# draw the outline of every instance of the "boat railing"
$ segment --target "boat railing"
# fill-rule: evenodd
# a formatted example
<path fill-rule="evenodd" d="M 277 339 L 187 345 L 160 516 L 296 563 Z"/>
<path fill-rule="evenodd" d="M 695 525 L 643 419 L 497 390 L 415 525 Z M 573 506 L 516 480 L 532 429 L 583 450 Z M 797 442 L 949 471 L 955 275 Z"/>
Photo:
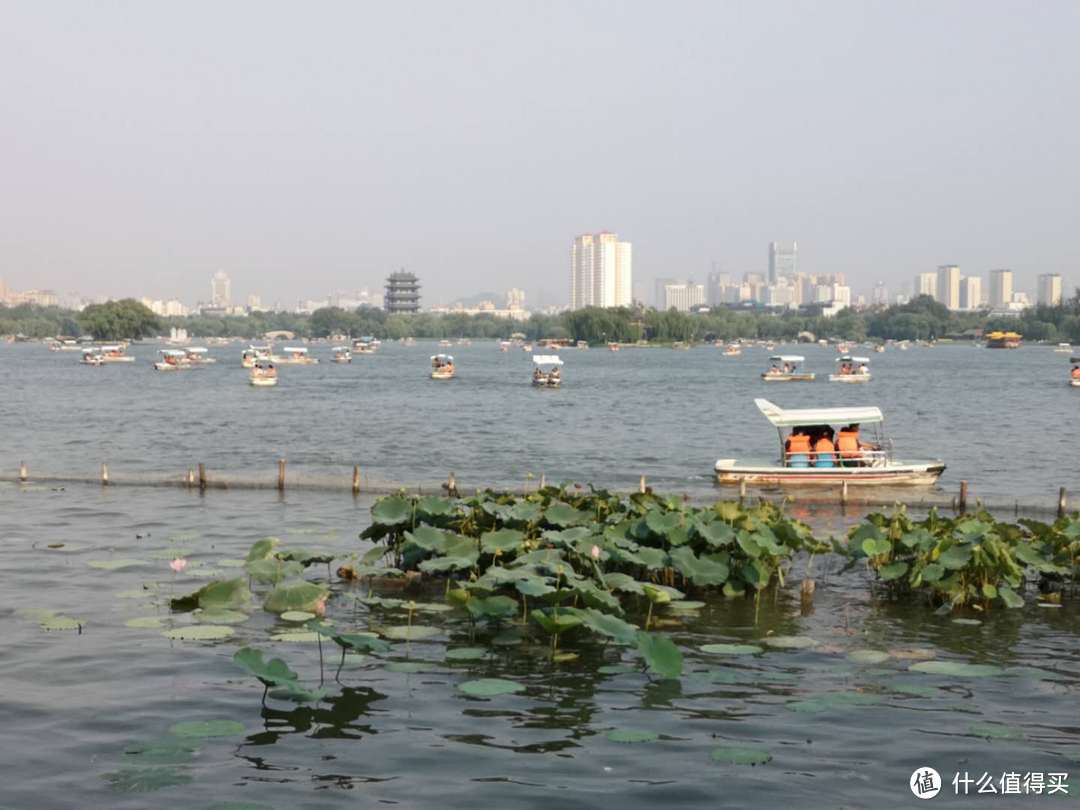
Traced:
<path fill-rule="evenodd" d="M 784 459 L 784 467 L 797 467 L 818 466 L 818 460 L 831 462 L 832 466 L 861 467 L 884 467 L 891 458 L 891 449 L 883 446 L 879 449 L 861 449 L 855 454 L 849 453 L 844 455 L 838 449 L 830 453 L 802 452 L 786 452 Z"/>

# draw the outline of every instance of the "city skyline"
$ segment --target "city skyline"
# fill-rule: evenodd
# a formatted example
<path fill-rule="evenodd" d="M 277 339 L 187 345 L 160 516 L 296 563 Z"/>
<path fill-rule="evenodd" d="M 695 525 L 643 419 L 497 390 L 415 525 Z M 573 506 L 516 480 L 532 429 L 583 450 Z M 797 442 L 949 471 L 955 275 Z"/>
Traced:
<path fill-rule="evenodd" d="M 826 6 L 687 4 L 674 7 L 560 3 L 537 6 L 479 2 L 466 8 L 355 7 L 332 3 L 324 16 L 242 2 L 218 9 L 107 5 L 90 9 L 24 2 L 8 4 L 0 67 L 27 80 L 9 87 L 0 166 L 6 184 L 0 207 L 0 275 L 14 289 L 79 290 L 90 296 L 146 295 L 191 300 L 206 274 L 222 268 L 232 277 L 234 298 L 289 302 L 321 290 L 379 287 L 387 272 L 402 265 L 424 278 L 429 301 L 449 301 L 461 290 L 523 288 L 534 302 L 564 299 L 566 235 L 610 228 L 632 236 L 640 288 L 661 277 L 703 277 L 715 260 L 726 273 L 764 272 L 762 246 L 778 239 L 799 240 L 799 270 L 843 274 L 863 292 L 879 281 L 894 289 L 947 260 L 968 268 L 1012 267 L 1019 287 L 1034 291 L 1037 276 L 1060 272 L 1070 290 L 1080 268 L 1080 248 L 1072 237 L 1072 192 L 1080 178 L 1070 139 L 1080 113 L 1066 103 L 1080 58 L 1073 46 L 1080 6 L 1051 2 L 1019 15 L 1010 3 L 941 4 L 913 13 L 900 6 L 839 1 Z M 948 61 L 911 58 L 913 53 L 950 53 Z M 247 37 L 252 13 L 260 19 L 260 37 Z"/>

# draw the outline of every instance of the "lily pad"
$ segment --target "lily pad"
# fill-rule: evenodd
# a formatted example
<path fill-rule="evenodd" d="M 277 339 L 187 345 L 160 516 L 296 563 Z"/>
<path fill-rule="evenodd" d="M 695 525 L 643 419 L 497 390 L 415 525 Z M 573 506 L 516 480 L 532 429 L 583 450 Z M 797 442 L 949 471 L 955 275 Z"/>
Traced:
<path fill-rule="evenodd" d="M 764 652 L 763 648 L 759 646 L 747 644 L 721 643 L 703 645 L 699 649 L 703 652 L 711 654 L 728 655 L 749 655 L 758 654 Z"/>
<path fill-rule="evenodd" d="M 624 729 L 617 729 L 607 733 L 607 739 L 612 742 L 629 744 L 638 743 L 651 742 L 659 739 L 659 735 L 654 732 L 648 731 Z"/>
<path fill-rule="evenodd" d="M 181 722 L 173 725 L 170 729 L 170 733 L 181 738 L 213 738 L 242 735 L 245 731 L 244 725 L 236 721 L 220 719 L 192 721 Z"/>
<path fill-rule="evenodd" d="M 324 603 L 330 592 L 327 588 L 310 582 L 302 582 L 291 585 L 281 585 L 274 589 L 264 602 L 264 609 L 270 612 L 280 614 L 291 611 L 311 611 Z"/>
<path fill-rule="evenodd" d="M 193 744 L 172 738 L 163 739 L 129 744 L 124 750 L 124 754 L 135 758 L 136 765 L 175 765 L 186 764 L 192 760 L 197 748 Z"/>
<path fill-rule="evenodd" d="M 234 633 L 233 627 L 219 625 L 199 624 L 174 628 L 163 632 L 164 637 L 174 640 L 190 640 L 194 641 L 217 640 L 231 637 Z"/>
<path fill-rule="evenodd" d="M 143 616 L 125 620 L 125 626 L 130 628 L 145 629 L 160 629 L 164 624 L 163 618 L 156 616 Z"/>
<path fill-rule="evenodd" d="M 982 624 L 981 620 L 969 618 L 960 617 L 950 620 L 954 624 L 973 626 L 978 626 Z"/>
<path fill-rule="evenodd" d="M 723 747 L 712 750 L 710 757 L 715 762 L 740 765 L 761 765 L 772 761 L 772 756 L 767 751 L 755 749 L 728 747 Z"/>
<path fill-rule="evenodd" d="M 40 622 L 40 626 L 47 631 L 63 631 L 80 630 L 83 624 L 80 620 L 62 615 L 53 615 L 45 618 Z"/>
<path fill-rule="evenodd" d="M 314 618 L 316 614 L 305 611 L 286 611 L 280 615 L 281 619 L 288 622 L 302 623 Z"/>
<path fill-rule="evenodd" d="M 932 660 L 916 663 L 910 667 L 910 671 L 928 674 L 964 677 L 985 677 L 1004 674 L 1004 670 L 1000 667 L 982 664 L 971 664 L 960 662 Z"/>
<path fill-rule="evenodd" d="M 274 634 L 270 637 L 272 641 L 284 643 L 317 643 L 319 640 L 319 634 L 313 631 L 295 630 L 291 630 Z"/>
<path fill-rule="evenodd" d="M 782 649 L 808 649 L 817 646 L 819 642 L 809 637 L 803 636 L 780 635 L 767 637 L 761 640 L 767 646 Z"/>
<path fill-rule="evenodd" d="M 1023 739 L 1024 735 L 1022 730 L 1018 728 L 999 723 L 989 722 L 984 723 L 976 723 L 968 726 L 968 731 L 973 735 L 989 739 L 997 739 L 1016 740 Z"/>
<path fill-rule="evenodd" d="M 883 663 L 890 658 L 889 654 L 883 651 L 868 649 L 858 649 L 852 651 L 847 654 L 847 658 L 854 663 L 861 665 L 874 665 Z"/>
<path fill-rule="evenodd" d="M 380 633 L 387 638 L 395 640 L 421 640 L 430 638 L 438 635 L 442 632 L 441 628 L 430 626 L 413 624 L 415 625 L 401 625 L 385 627 L 381 628 Z"/>
<path fill-rule="evenodd" d="M 524 690 L 524 686 L 516 682 L 497 678 L 486 678 L 464 682 L 458 685 L 459 690 L 472 697 L 489 697 L 520 692 Z"/>
<path fill-rule="evenodd" d="M 139 793 L 156 791 L 163 788 L 186 784 L 192 782 L 192 776 L 185 770 L 167 766 L 155 766 L 153 767 L 141 767 L 123 768 L 116 772 L 104 774 L 103 778 L 109 783 L 112 789 L 121 792 Z"/>
<path fill-rule="evenodd" d="M 447 660 L 459 660 L 463 661 L 484 659 L 488 654 L 488 650 L 484 648 L 475 648 L 465 647 L 451 649 L 447 651 L 445 656 Z"/>
<path fill-rule="evenodd" d="M 103 570 L 119 570 L 148 564 L 145 561 L 136 559 L 116 559 L 118 560 L 98 561 L 90 561 L 86 564 L 93 568 Z"/>

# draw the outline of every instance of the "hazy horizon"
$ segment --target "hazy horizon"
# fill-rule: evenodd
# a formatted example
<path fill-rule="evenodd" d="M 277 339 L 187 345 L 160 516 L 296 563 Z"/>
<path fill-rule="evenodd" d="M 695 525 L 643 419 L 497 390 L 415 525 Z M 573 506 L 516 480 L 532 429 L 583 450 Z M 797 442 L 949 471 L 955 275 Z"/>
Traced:
<path fill-rule="evenodd" d="M 219 269 L 231 275 L 236 302 L 258 293 L 265 304 L 366 287 L 377 293 L 387 273 L 402 266 L 422 278 L 425 306 L 487 290 L 526 289 L 529 304 L 566 301 L 571 240 L 580 233 L 610 229 L 634 244 L 634 282 L 647 299 L 655 277 L 705 278 L 714 265 L 726 273 L 765 272 L 768 242 L 798 240 L 800 271 L 845 273 L 858 290 L 883 280 L 893 292 L 910 286 L 913 274 L 955 262 L 967 276 L 1009 267 L 1027 292 L 1039 273 L 1062 273 L 1068 293 L 1080 282 L 1080 248 L 1072 237 L 1080 175 L 1075 149 L 1080 4 L 1064 2 L 671 3 L 635 7 L 613 2 L 424 4 L 280 3 L 99 4 L 6 2 L 0 52 L 5 113 L 1 131 L 0 276 L 10 287 L 73 290 L 89 295 L 208 299 L 210 276 Z"/>

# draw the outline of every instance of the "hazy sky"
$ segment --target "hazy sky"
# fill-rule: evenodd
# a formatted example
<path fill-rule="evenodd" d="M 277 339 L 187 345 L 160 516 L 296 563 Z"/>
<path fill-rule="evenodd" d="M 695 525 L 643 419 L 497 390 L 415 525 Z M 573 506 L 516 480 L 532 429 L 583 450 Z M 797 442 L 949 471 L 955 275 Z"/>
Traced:
<path fill-rule="evenodd" d="M 210 274 L 222 268 L 233 277 L 234 298 L 253 292 L 283 302 L 381 283 L 387 271 L 403 265 L 423 278 L 426 304 L 484 290 L 525 287 L 531 303 L 566 300 L 570 242 L 576 233 L 607 229 L 634 243 L 634 279 L 648 297 L 654 276 L 705 276 L 714 260 L 726 272 L 764 271 L 769 240 L 798 239 L 802 270 L 847 272 L 855 288 L 908 285 L 915 272 L 957 262 L 966 275 L 1011 266 L 1023 289 L 1041 272 L 1060 272 L 1080 284 L 1077 200 L 1080 193 L 1080 2 L 895 2 L 468 2 L 2 2 L 0 36 L 0 276 L 13 288 L 48 287 L 91 294 L 208 297 Z"/>

